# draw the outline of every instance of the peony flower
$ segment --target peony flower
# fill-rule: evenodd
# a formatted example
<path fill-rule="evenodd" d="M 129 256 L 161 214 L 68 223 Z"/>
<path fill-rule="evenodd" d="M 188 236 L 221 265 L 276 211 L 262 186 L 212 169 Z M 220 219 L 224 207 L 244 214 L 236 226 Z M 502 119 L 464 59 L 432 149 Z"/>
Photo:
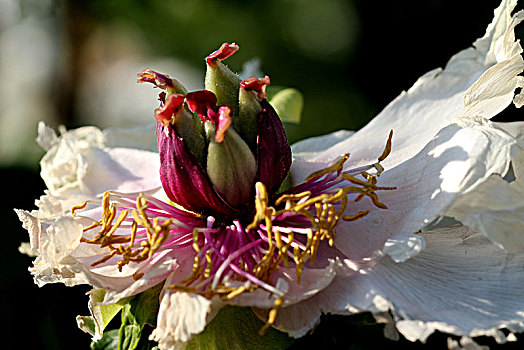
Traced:
<path fill-rule="evenodd" d="M 265 98 L 269 77 L 242 80 L 221 62 L 239 50 L 236 44 L 226 44 L 207 57 L 206 90 L 188 93 L 180 82 L 150 69 L 139 73 L 139 80 L 161 88 L 159 109 L 155 110 L 157 153 L 154 146 L 154 130 L 82 128 L 57 135 L 41 123 L 38 141 L 48 151 L 42 160 L 42 176 L 48 188 L 34 212 L 16 210 L 30 236 L 30 246 L 23 251 L 37 256 L 31 271 L 37 283 L 90 284 L 95 288 L 91 300 L 97 338 L 107 322 L 97 311 L 97 306 L 121 303 L 123 299 L 162 286 L 156 328 L 150 337 L 163 349 L 173 349 L 200 333 L 225 304 L 249 306 L 269 325 L 300 338 L 317 324 L 322 313 L 347 314 L 370 311 L 389 322 L 388 335 L 394 338 L 396 329 L 409 340 L 424 340 L 435 330 L 467 337 L 489 335 L 504 341 L 500 328 L 524 332 L 523 277 L 524 223 L 524 123 L 495 123 L 488 120 L 513 103 L 520 108 L 524 94 L 515 95 L 515 88 L 524 87 L 522 50 L 513 30 L 524 17 L 524 11 L 510 15 L 517 1 L 506 0 L 499 6 L 485 36 L 451 58 L 445 69 L 434 70 L 421 77 L 410 90 L 401 94 L 364 128 L 356 133 L 344 131 L 299 142 L 290 148 L 275 109 Z M 457 225 L 435 228 L 448 218 L 453 218 Z"/>

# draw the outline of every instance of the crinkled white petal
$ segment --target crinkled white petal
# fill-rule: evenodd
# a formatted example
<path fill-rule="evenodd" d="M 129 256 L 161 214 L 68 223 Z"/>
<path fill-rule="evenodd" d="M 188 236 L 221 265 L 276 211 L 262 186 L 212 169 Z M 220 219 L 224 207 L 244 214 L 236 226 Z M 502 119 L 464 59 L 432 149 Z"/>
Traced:
<path fill-rule="evenodd" d="M 53 144 L 41 161 L 41 175 L 47 187 L 50 191 L 54 191 L 68 185 L 73 184 L 77 181 L 78 164 L 81 151 L 93 147 L 103 147 L 103 140 L 101 131 L 94 127 L 84 127 L 69 131 L 62 135 Z M 47 138 L 42 129 L 39 137 Z"/>
<path fill-rule="evenodd" d="M 101 264 L 92 265 L 109 254 L 110 250 L 97 245 L 80 242 L 84 227 L 92 224 L 92 219 L 79 216 L 74 218 L 69 215 L 60 216 L 58 219 L 42 220 L 30 213 L 21 210 L 17 210 L 20 219 L 29 231 L 33 248 L 31 253 L 38 255 L 30 270 L 36 283 L 41 286 L 47 283 L 63 282 L 67 285 L 87 284 L 108 290 L 105 303 L 113 303 L 125 297 L 137 294 L 163 281 L 175 270 L 181 266 L 174 257 L 192 256 L 193 252 L 192 247 L 188 248 L 186 253 L 182 250 L 177 250 L 176 254 L 170 249 L 160 250 L 149 259 L 139 263 L 131 262 L 125 265 L 119 270 L 117 264 L 121 257 L 116 256 Z M 99 213 L 101 208 L 96 208 L 82 213 Z M 117 230 L 117 234 L 122 233 Z"/>
<path fill-rule="evenodd" d="M 513 102 L 517 108 L 521 108 L 524 104 L 524 91 L 521 89 L 520 93 L 516 94 L 513 100 Z M 524 77 L 520 76 L 519 76 L 517 81 L 519 89 L 520 88 L 524 88 Z"/>
<path fill-rule="evenodd" d="M 115 190 L 133 192 L 139 190 L 145 191 L 160 187 L 160 180 L 158 175 L 159 163 L 159 158 L 157 153 L 142 149 L 156 149 L 151 144 L 151 138 L 140 137 L 141 133 L 133 129 L 112 129 L 103 132 L 95 127 L 85 127 L 65 132 L 57 139 L 52 138 L 50 129 L 41 124 L 39 139 L 46 140 L 42 142 L 44 147 L 51 147 L 41 161 L 41 175 L 49 190 L 49 195 L 68 197 L 77 193 L 90 196 L 96 195 L 110 189 Z M 130 138 L 126 141 L 122 133 Z M 108 147 L 105 142 L 109 144 L 116 147 Z M 125 146 L 134 146 L 126 149 Z"/>
<path fill-rule="evenodd" d="M 68 261 L 71 253 L 79 246 L 82 233 L 82 227 L 79 222 L 70 217 L 64 216 L 52 221 L 53 225 L 41 222 L 36 216 L 35 212 L 31 213 L 21 210 L 16 211 L 25 228 L 29 231 L 31 248 L 29 253 L 36 257 L 30 270 L 31 273 L 34 277 L 35 283 L 41 286 L 47 283 L 52 283 L 61 282 L 67 285 L 73 285 L 87 283 L 87 279 L 82 276 L 77 274 L 78 270 L 75 266 L 70 265 Z"/>
<path fill-rule="evenodd" d="M 444 69 L 437 69 L 429 72 L 420 78 L 411 89 L 403 93 L 392 102 L 375 118 L 366 126 L 347 139 L 338 143 L 308 160 L 297 159 L 292 168 L 293 183 L 300 183 L 312 169 L 307 163 L 329 161 L 347 152 L 352 153 L 348 166 L 355 167 L 375 162 L 377 157 L 381 153 L 390 130 L 394 130 L 393 153 L 382 163 L 387 170 L 411 158 L 421 151 L 438 132 L 460 115 L 490 118 L 511 103 L 515 89 L 522 85 L 521 78 L 516 78 L 524 69 L 520 45 L 515 39 L 513 28 L 523 17 L 521 12 L 512 20 L 511 12 L 515 6 L 516 0 L 503 1 L 496 11 L 494 20 L 488 28 L 484 37 L 475 42 L 474 47 L 464 50 L 453 56 Z"/>
<path fill-rule="evenodd" d="M 511 157 L 512 171 L 510 180 L 498 174 L 493 174 L 475 190 L 457 199 L 447 213 L 469 227 L 484 234 L 501 248 L 510 253 L 520 252 L 524 251 L 524 141 L 518 139 L 511 149 Z M 513 135 L 520 136 L 524 133 L 524 123 L 516 123 L 508 128 Z"/>
<path fill-rule="evenodd" d="M 468 337 L 462 337 L 459 341 L 448 338 L 447 344 L 448 350 L 489 350 L 489 346 L 482 346 L 477 343 L 472 339 Z"/>
<path fill-rule="evenodd" d="M 436 330 L 448 333 L 473 337 L 482 335 L 493 336 L 495 330 L 506 327 L 514 331 L 524 331 L 524 254 L 507 255 L 482 235 L 470 231 L 465 226 L 432 231 L 423 234 L 427 244 L 426 249 L 418 255 L 403 263 L 396 263 L 387 257 L 349 277 L 338 276 L 328 289 L 319 293 L 314 297 L 318 307 L 325 312 L 341 312 L 367 310 L 374 312 L 382 312 L 390 309 L 395 318 L 398 330 L 410 341 L 424 340 Z"/>
<path fill-rule="evenodd" d="M 62 283 L 68 286 L 72 286 L 89 283 L 88 279 L 85 278 L 84 275 L 78 273 L 78 269 L 69 265 L 63 265 L 55 266 L 41 256 L 37 256 L 33 262 L 33 266 L 29 270 L 34 278 L 34 282 L 40 287 L 49 283 Z"/>
<path fill-rule="evenodd" d="M 71 217 L 64 216 L 59 218 L 51 225 L 46 228 L 46 235 L 40 235 L 39 253 L 46 256 L 46 260 L 50 262 L 55 266 L 59 266 L 63 261 L 63 259 L 70 255 L 78 246 L 83 232 L 81 225 Z"/>
<path fill-rule="evenodd" d="M 150 339 L 159 343 L 158 345 L 161 350 L 169 350 L 179 348 L 181 344 L 190 340 L 194 335 L 203 331 L 205 327 L 214 317 L 224 304 L 217 298 L 210 299 L 194 294 L 174 291 L 165 289 L 161 299 L 156 329 L 151 334 Z"/>
<path fill-rule="evenodd" d="M 16 214 L 17 214 L 20 221 L 22 222 L 23 228 L 27 230 L 29 234 L 31 250 L 33 251 L 37 251 L 39 247 L 40 234 L 41 230 L 41 226 L 40 222 L 37 217 L 28 212 L 24 210 L 15 209 Z"/>
<path fill-rule="evenodd" d="M 404 235 L 416 232 L 439 216 L 444 215 L 452 204 L 463 195 L 473 191 L 493 174 L 504 174 L 508 171 L 511 158 L 511 150 L 517 140 L 485 119 L 463 118 L 445 128 L 417 155 L 392 169 L 387 170 L 379 177 L 379 184 L 385 186 L 397 186 L 396 190 L 378 192 L 380 200 L 388 206 L 387 210 L 378 209 L 368 200 L 364 199 L 357 203 L 349 203 L 348 208 L 350 214 L 369 209 L 370 213 L 362 219 L 350 223 L 341 222 L 337 227 L 337 237 L 334 245 L 350 259 L 357 260 L 371 257 L 378 251 L 382 251 L 387 240 L 397 235 Z M 398 248 L 407 249 L 405 254 L 410 254 L 410 246 L 402 244 Z"/>
<path fill-rule="evenodd" d="M 46 151 L 48 151 L 58 140 L 58 138 L 55 131 L 44 123 L 45 122 L 40 121 L 38 124 L 38 135 L 36 140 L 39 145 Z"/>

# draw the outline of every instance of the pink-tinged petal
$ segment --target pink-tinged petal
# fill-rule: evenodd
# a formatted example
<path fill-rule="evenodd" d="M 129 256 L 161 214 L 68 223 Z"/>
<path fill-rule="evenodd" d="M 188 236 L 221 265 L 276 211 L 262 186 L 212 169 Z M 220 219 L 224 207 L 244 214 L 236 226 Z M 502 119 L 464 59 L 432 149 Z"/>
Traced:
<path fill-rule="evenodd" d="M 251 77 L 245 80 L 241 81 L 240 86 L 242 88 L 248 91 L 252 91 L 256 92 L 258 99 L 266 99 L 267 97 L 266 89 L 268 84 L 270 84 L 270 78 L 266 74 L 265 78 L 259 78 Z"/>
<path fill-rule="evenodd" d="M 179 268 L 176 256 L 178 253 L 171 250 L 166 250 L 159 253 L 153 258 L 141 263 L 135 274 L 143 274 L 138 280 L 131 276 L 119 278 L 118 275 L 108 277 L 91 272 L 93 280 L 97 282 L 107 291 L 104 302 L 109 304 L 114 303 L 126 297 L 138 294 L 166 280 L 172 272 Z"/>
<path fill-rule="evenodd" d="M 258 129 L 258 149 L 257 153 L 258 169 L 257 179 L 265 185 L 269 193 L 275 193 L 288 174 L 292 162 L 291 155 L 291 149 L 289 146 L 283 125 L 275 111 L 272 107 L 265 99 L 260 102 L 263 111 L 259 114 L 257 127 Z"/>
<path fill-rule="evenodd" d="M 200 91 L 191 92 L 186 95 L 186 102 L 188 107 L 192 112 L 197 113 L 201 120 L 205 121 L 209 119 L 210 110 L 212 112 L 216 109 L 217 99 L 214 93 L 205 89 Z"/>
<path fill-rule="evenodd" d="M 214 64 L 215 61 L 221 61 L 226 59 L 232 55 L 239 50 L 239 46 L 234 43 L 228 44 L 230 43 L 223 43 L 220 48 L 209 55 L 206 59 L 207 64 L 210 65 Z"/>
<path fill-rule="evenodd" d="M 161 159 L 160 174 L 162 184 L 167 196 L 174 202 L 189 210 L 200 212 L 207 212 L 225 214 L 232 214 L 234 211 L 215 191 L 207 175 L 202 167 L 189 150 L 182 140 L 176 134 L 171 128 L 168 132 L 158 123 L 157 128 L 158 147 Z"/>
<path fill-rule="evenodd" d="M 167 126 L 172 123 L 173 117 L 183 104 L 185 99 L 184 95 L 180 94 L 172 94 L 167 97 L 164 106 L 161 107 L 155 110 L 154 116 L 157 121 L 163 126 Z"/>
<path fill-rule="evenodd" d="M 325 288 L 332 282 L 335 277 L 337 272 L 341 271 L 342 267 L 339 260 L 331 259 L 332 260 L 326 261 L 327 265 L 323 267 L 313 268 L 310 266 L 303 271 L 300 280 L 297 284 L 296 269 L 292 267 L 290 268 L 282 267 L 277 271 L 273 273 L 271 283 L 275 285 L 277 289 L 284 293 L 284 306 L 294 305 L 310 298 Z M 267 318 L 267 313 L 274 305 L 275 300 L 278 296 L 260 288 L 253 292 L 242 294 L 235 298 L 229 301 L 230 304 L 260 308 L 257 312 Z M 234 281 L 230 283 L 234 286 Z M 242 282 L 237 284 L 241 286 Z"/>

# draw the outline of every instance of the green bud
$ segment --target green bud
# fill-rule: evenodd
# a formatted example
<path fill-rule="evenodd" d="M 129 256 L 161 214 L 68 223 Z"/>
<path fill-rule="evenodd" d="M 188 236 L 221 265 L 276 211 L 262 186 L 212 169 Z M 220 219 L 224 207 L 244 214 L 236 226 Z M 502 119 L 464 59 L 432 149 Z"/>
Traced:
<path fill-rule="evenodd" d="M 225 105 L 236 106 L 238 102 L 239 89 L 241 80 L 239 76 L 232 71 L 220 61 L 216 61 L 209 65 L 208 63 L 205 80 L 205 89 L 212 92 L 217 96 L 217 105 Z"/>
<path fill-rule="evenodd" d="M 215 126 L 210 122 L 206 122 L 205 127 L 209 140 L 207 159 L 207 173 L 216 190 L 230 205 L 235 206 L 244 205 L 252 195 L 256 176 L 256 162 L 253 154 L 248 146 L 236 132 L 233 128 L 229 128 L 223 142 L 217 142 L 215 138 Z"/>
<path fill-rule="evenodd" d="M 239 94 L 239 107 L 238 116 L 234 118 L 233 125 L 234 127 L 252 150 L 256 150 L 257 134 L 257 118 L 262 109 L 254 91 L 248 91 L 242 88 L 241 87 Z"/>
<path fill-rule="evenodd" d="M 174 124 L 177 135 L 182 138 L 187 147 L 191 150 L 191 152 L 202 165 L 205 166 L 205 141 L 202 132 L 202 122 L 198 119 L 193 117 L 185 108 L 181 108 L 175 118 L 175 122 Z M 200 129 L 198 126 L 200 123 Z"/>
<path fill-rule="evenodd" d="M 205 89 L 213 92 L 216 96 L 218 105 L 228 105 L 234 108 L 238 102 L 238 91 L 241 79 L 238 75 L 234 73 L 226 66 L 221 62 L 235 53 L 240 48 L 234 43 L 224 43 L 219 49 L 212 53 L 206 58 L 207 66 L 205 81 Z"/>
<path fill-rule="evenodd" d="M 263 78 L 259 78 L 251 77 L 240 82 L 239 102 L 239 112 L 237 117 L 234 122 L 234 127 L 248 144 L 252 150 L 256 151 L 258 116 L 262 110 L 260 103 L 261 100 L 267 98 L 266 87 L 271 83 L 268 75 Z"/>

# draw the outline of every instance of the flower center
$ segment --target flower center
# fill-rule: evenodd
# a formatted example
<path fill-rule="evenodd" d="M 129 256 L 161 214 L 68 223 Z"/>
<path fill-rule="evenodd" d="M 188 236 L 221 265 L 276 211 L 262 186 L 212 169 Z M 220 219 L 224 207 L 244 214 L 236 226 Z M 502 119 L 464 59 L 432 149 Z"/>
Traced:
<path fill-rule="evenodd" d="M 191 274 L 170 288 L 197 293 L 208 296 L 218 295 L 226 299 L 230 299 L 244 292 L 260 287 L 278 295 L 284 295 L 274 286 L 273 275 L 283 266 L 289 268 L 291 261 L 294 265 L 298 284 L 306 263 L 313 265 L 323 241 L 333 247 L 336 236 L 335 229 L 340 220 L 355 221 L 367 215 L 369 210 L 345 214 L 350 202 L 348 195 L 356 195 L 352 200 L 356 202 L 367 196 L 377 208 L 388 208 L 378 198 L 377 191 L 395 189 L 395 187 L 377 187 L 377 178 L 383 170 L 379 163 L 391 152 L 391 133 L 385 149 L 376 163 L 357 169 L 343 171 L 343 167 L 350 155 L 344 155 L 330 167 L 312 173 L 303 184 L 289 190 L 272 202 L 265 186 L 260 182 L 256 183 L 255 211 L 250 224 L 246 225 L 242 218 L 218 225 L 217 218 L 192 212 L 178 206 L 165 203 L 151 196 L 142 193 L 137 196 L 109 191 L 105 193 L 101 203 L 101 219 L 84 228 L 83 243 L 95 244 L 110 251 L 91 266 L 116 263 L 119 270 L 129 263 L 140 263 L 155 256 L 162 250 L 168 248 L 174 251 L 191 246 L 194 252 Z M 88 203 L 84 203 L 71 209 L 75 217 L 78 210 L 85 209 Z M 134 275 L 136 280 L 142 275 Z"/>
<path fill-rule="evenodd" d="M 333 247 L 336 236 L 336 227 L 340 220 L 355 221 L 367 215 L 369 210 L 346 214 L 350 201 L 357 202 L 367 196 L 377 208 L 386 209 L 386 205 L 380 201 L 376 191 L 397 189 L 395 187 L 377 187 L 377 179 L 384 169 L 379 163 L 390 154 L 392 133 L 390 133 L 385 149 L 376 163 L 350 170 L 342 170 L 350 154 L 343 156 L 331 166 L 313 173 L 305 179 L 304 183 L 285 192 L 273 202 L 263 182 L 256 182 L 255 209 L 248 226 L 242 218 L 219 222 L 212 216 L 205 216 L 185 209 L 176 204 L 168 204 L 142 192 L 138 196 L 110 191 L 104 193 L 101 203 L 92 203 L 101 207 L 101 219 L 85 227 L 81 243 L 95 244 L 108 249 L 108 253 L 92 263 L 93 267 L 100 265 L 116 265 L 120 272 L 128 264 L 139 264 L 155 257 L 168 249 L 176 260 L 192 259 L 191 273 L 167 287 L 173 290 L 195 293 L 208 297 L 218 296 L 225 300 L 229 300 L 241 294 L 261 288 L 271 293 L 275 299 L 265 329 L 274 323 L 277 311 L 283 302 L 285 292 L 278 288 L 279 280 L 276 273 L 284 266 L 287 270 L 293 265 L 298 285 L 306 265 L 313 267 L 318 251 L 326 244 Z M 88 201 L 71 209 L 72 216 L 77 216 L 77 211 L 86 209 Z M 132 275 L 135 281 L 143 277 L 143 273 L 136 272 Z M 194 252 L 187 256 L 187 250 Z"/>

